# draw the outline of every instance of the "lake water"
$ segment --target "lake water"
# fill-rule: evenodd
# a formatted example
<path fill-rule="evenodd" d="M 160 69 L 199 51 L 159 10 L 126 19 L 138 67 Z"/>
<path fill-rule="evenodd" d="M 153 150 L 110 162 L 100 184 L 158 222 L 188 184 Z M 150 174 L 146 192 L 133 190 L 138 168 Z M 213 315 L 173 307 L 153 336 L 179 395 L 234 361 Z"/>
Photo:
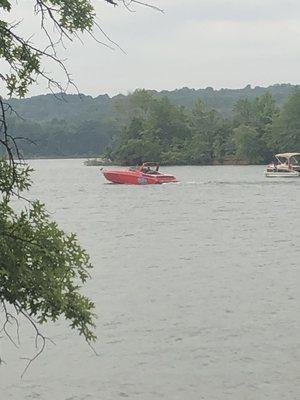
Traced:
<path fill-rule="evenodd" d="M 35 160 L 30 163 L 35 168 L 34 183 L 30 196 L 42 198 L 55 219 L 65 230 L 76 232 L 81 243 L 90 253 L 94 268 L 85 291 L 96 303 L 98 340 L 95 346 L 98 356 L 61 320 L 56 326 L 44 327 L 47 333 L 56 343 L 56 347 L 50 344 L 21 380 L 21 374 L 27 362 L 21 358 L 34 355 L 33 332 L 23 323 L 21 327 L 21 348 L 16 350 L 6 339 L 1 338 L 1 355 L 7 363 L 0 367 L 0 398 L 16 400 L 32 399 L 53 400 L 115 400 L 123 398 L 146 400 L 164 399 L 169 400 L 295 400 L 300 398 L 300 269 L 299 265 L 300 247 L 300 179 L 266 179 L 263 174 L 264 168 L 255 166 L 171 167 L 163 169 L 178 176 L 180 183 L 160 186 L 127 186 L 106 184 L 97 167 L 84 167 L 81 160 Z"/>

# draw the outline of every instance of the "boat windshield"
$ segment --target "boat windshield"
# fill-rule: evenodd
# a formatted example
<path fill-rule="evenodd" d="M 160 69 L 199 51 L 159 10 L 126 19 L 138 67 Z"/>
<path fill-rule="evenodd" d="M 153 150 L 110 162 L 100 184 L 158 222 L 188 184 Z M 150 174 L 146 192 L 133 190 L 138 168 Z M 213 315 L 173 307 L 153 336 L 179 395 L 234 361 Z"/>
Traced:
<path fill-rule="evenodd" d="M 147 174 L 158 174 L 158 172 L 156 168 L 156 167 L 149 166 L 145 166 L 142 168 L 142 172 L 146 173 Z"/>
<path fill-rule="evenodd" d="M 288 163 L 288 159 L 284 157 L 276 157 L 278 161 L 279 164 L 287 164 Z"/>
<path fill-rule="evenodd" d="M 144 164 L 141 166 L 133 166 L 129 167 L 129 171 L 135 172 L 136 171 L 142 171 L 143 173 L 150 174 L 159 174 L 158 170 L 159 168 L 160 167 L 156 164 L 148 163 L 150 164 Z"/>
<path fill-rule="evenodd" d="M 159 171 L 159 164 L 157 163 L 147 162 L 149 163 L 144 163 L 141 168 L 141 170 L 143 173 L 150 174 L 159 174 L 158 169 Z"/>
<path fill-rule="evenodd" d="M 291 156 L 290 163 L 293 165 L 299 165 L 299 155 L 297 159 L 297 156 L 293 156 L 292 158 Z"/>

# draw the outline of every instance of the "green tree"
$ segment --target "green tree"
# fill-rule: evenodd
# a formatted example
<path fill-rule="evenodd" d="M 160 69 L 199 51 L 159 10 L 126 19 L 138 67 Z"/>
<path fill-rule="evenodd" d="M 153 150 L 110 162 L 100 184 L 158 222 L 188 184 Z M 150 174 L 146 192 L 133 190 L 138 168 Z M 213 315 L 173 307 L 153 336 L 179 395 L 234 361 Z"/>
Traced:
<path fill-rule="evenodd" d="M 236 154 L 238 158 L 246 161 L 250 163 L 260 163 L 263 161 L 263 157 L 261 156 L 264 145 L 257 130 L 254 128 L 247 125 L 240 125 L 239 127 L 234 129 L 234 139 L 236 147 Z"/>
<path fill-rule="evenodd" d="M 115 118 L 120 125 L 125 126 L 129 124 L 133 118 L 137 118 L 146 119 L 149 115 L 151 107 L 153 100 L 153 95 L 151 92 L 144 89 L 138 89 L 131 93 L 126 96 L 122 95 L 117 96 L 113 101 L 114 108 L 116 112 Z"/>
<path fill-rule="evenodd" d="M 235 104 L 233 108 L 233 118 L 235 127 L 241 125 L 247 125 L 251 126 L 253 122 L 254 108 L 253 104 L 251 100 L 246 98 L 242 98 L 244 99 L 239 99 Z"/>
<path fill-rule="evenodd" d="M 224 135 L 223 135 L 221 129 L 217 135 L 216 133 L 213 143 L 213 159 L 218 161 L 222 163 L 224 161 L 225 153 L 225 147 L 226 143 Z"/>
<path fill-rule="evenodd" d="M 215 151 L 221 151 L 220 147 L 221 143 L 219 131 L 221 119 L 217 111 L 208 107 L 206 103 L 199 98 L 196 101 L 192 109 L 191 116 L 192 140 L 190 146 L 190 152 L 192 163 L 201 163 L 199 164 L 209 163 L 213 160 Z M 215 137 L 218 136 L 218 139 Z"/>
<path fill-rule="evenodd" d="M 296 152 L 300 151 L 300 90 L 298 90 L 293 93 L 288 100 L 284 105 L 280 112 L 274 120 L 268 134 L 268 143 L 271 148 L 275 151 L 282 152 L 286 151 L 291 152 Z"/>
<path fill-rule="evenodd" d="M 260 131 L 262 135 L 265 134 L 269 127 L 272 123 L 274 119 L 279 112 L 279 110 L 272 95 L 268 92 L 265 94 L 255 99 L 254 104 L 254 121 L 253 125 Z"/>
<path fill-rule="evenodd" d="M 269 159 L 271 152 L 270 146 L 268 146 L 268 138 L 270 127 L 274 119 L 278 114 L 278 107 L 277 107 L 274 99 L 270 93 L 267 93 L 262 96 L 254 99 L 255 100 L 243 99 L 239 100 L 236 104 L 233 111 L 233 135 L 236 146 L 237 156 L 242 159 L 253 163 L 266 161 Z M 251 146 L 251 148 L 246 149 L 247 146 Z"/>
<path fill-rule="evenodd" d="M 160 132 L 159 136 L 162 146 L 169 146 L 175 137 L 180 141 L 183 141 L 190 137 L 190 130 L 188 124 L 188 117 L 184 107 L 173 105 L 167 97 L 161 97 L 163 98 L 154 99 L 152 103 L 151 112 L 149 116 L 148 122 L 148 126 L 152 129 L 154 129 Z"/>
<path fill-rule="evenodd" d="M 123 128 L 117 148 L 113 154 L 113 158 L 119 162 L 131 165 L 145 161 L 158 161 L 162 163 L 172 163 L 177 159 L 182 161 L 186 158 L 179 155 L 184 147 L 187 140 L 191 136 L 187 112 L 184 107 L 174 105 L 166 97 L 156 98 L 150 93 L 144 90 L 139 90 L 128 96 L 128 103 L 127 112 L 125 107 L 119 110 L 122 114 L 124 121 L 128 121 Z M 176 157 L 171 155 L 176 153 Z"/>
<path fill-rule="evenodd" d="M 160 147 L 158 143 L 152 140 L 146 139 L 130 139 L 119 148 L 118 153 L 118 157 L 124 165 L 139 165 L 147 161 L 160 161 L 160 156 L 161 152 Z"/>
<path fill-rule="evenodd" d="M 212 160 L 211 153 L 212 149 L 210 144 L 207 140 L 207 138 L 201 135 L 194 135 L 190 142 L 188 146 L 188 151 L 189 159 L 191 164 L 210 164 Z"/>

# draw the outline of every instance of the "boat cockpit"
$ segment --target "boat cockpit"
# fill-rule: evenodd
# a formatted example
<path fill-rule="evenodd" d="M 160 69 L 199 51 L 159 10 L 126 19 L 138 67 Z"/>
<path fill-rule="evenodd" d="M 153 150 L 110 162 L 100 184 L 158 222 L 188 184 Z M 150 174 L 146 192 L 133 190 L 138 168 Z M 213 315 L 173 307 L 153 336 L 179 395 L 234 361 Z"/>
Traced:
<path fill-rule="evenodd" d="M 145 173 L 146 174 L 155 175 L 159 175 L 159 164 L 157 163 L 148 162 L 143 164 L 142 165 L 140 168 L 141 172 Z"/>

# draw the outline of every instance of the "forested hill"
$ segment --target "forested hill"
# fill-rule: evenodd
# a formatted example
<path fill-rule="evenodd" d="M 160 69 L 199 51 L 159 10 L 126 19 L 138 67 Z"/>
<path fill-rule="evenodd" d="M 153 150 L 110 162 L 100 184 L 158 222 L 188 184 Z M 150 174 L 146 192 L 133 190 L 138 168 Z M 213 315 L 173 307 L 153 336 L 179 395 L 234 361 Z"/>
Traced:
<path fill-rule="evenodd" d="M 238 159 L 251 162 L 259 162 L 267 159 L 279 143 L 287 143 L 286 137 L 275 138 L 271 132 L 280 112 L 300 87 L 288 84 L 279 84 L 265 88 L 248 86 L 242 89 L 191 89 L 185 88 L 169 91 L 138 90 L 131 94 L 111 97 L 105 94 L 97 96 L 49 94 L 25 99 L 13 99 L 9 100 L 12 107 L 22 118 L 13 113 L 8 117 L 9 132 L 16 137 L 24 137 L 30 140 L 20 140 L 19 148 L 25 158 L 44 157 L 94 157 L 104 154 L 115 161 L 130 164 L 146 159 L 168 163 L 189 164 L 220 162 Z M 292 148 L 290 144 L 289 150 L 300 150 Z M 291 137 L 295 138 L 295 134 L 291 132 Z M 300 116 L 300 108 L 296 114 Z"/>
<path fill-rule="evenodd" d="M 257 86 L 253 88 L 249 85 L 241 89 L 226 89 L 214 90 L 213 88 L 209 87 L 205 89 L 193 89 L 185 88 L 169 91 L 156 92 L 158 96 L 165 96 L 169 98 L 172 103 L 185 106 L 191 108 L 196 99 L 200 97 L 209 106 L 220 112 L 224 116 L 228 116 L 231 114 L 234 104 L 241 98 L 253 99 L 268 93 L 272 94 L 275 101 L 278 105 L 283 104 L 287 98 L 295 89 L 299 88 L 299 85 L 281 84 L 266 87 L 266 88 Z"/>
<path fill-rule="evenodd" d="M 10 100 L 11 104 L 18 113 L 24 118 L 36 121 L 43 121 L 50 120 L 54 118 L 63 119 L 75 118 L 76 119 L 101 117 L 105 118 L 110 117 L 114 114 L 114 107 L 115 103 L 127 97 L 123 95 L 118 95 L 110 98 L 107 94 L 96 96 L 95 98 L 83 94 L 79 95 L 58 95 L 48 94 L 33 97 L 26 99 L 14 99 Z M 249 85 L 241 89 L 225 89 L 215 90 L 210 87 L 203 89 L 197 89 L 183 88 L 170 91 L 165 90 L 160 92 L 153 90 L 149 90 L 153 95 L 159 97 L 166 96 L 173 104 L 180 105 L 190 108 L 199 97 L 211 107 L 218 111 L 224 116 L 230 116 L 234 105 L 240 98 L 246 98 L 253 99 L 269 92 L 273 97 L 278 105 L 282 104 L 295 89 L 299 88 L 299 85 L 283 84 L 277 84 L 269 87 L 258 87 L 253 88 Z"/>
<path fill-rule="evenodd" d="M 81 94 L 80 95 L 66 94 L 47 94 L 24 99 L 11 99 L 9 102 L 19 115 L 26 119 L 30 119 L 36 121 L 46 121 L 55 118 L 60 119 L 87 118 L 93 118 L 96 116 L 106 117 L 109 113 L 112 99 L 107 95 L 101 95 L 95 98 Z"/>

